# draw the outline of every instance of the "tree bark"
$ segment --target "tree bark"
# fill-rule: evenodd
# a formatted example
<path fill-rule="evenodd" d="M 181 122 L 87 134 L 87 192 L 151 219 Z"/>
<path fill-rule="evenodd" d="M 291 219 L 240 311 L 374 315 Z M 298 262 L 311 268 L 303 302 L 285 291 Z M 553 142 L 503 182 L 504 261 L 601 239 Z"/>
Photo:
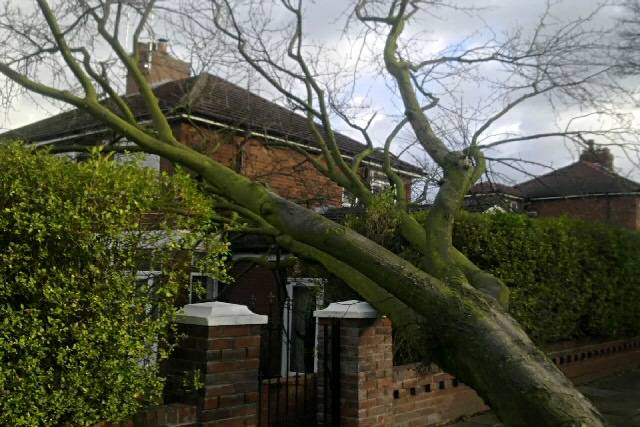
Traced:
<path fill-rule="evenodd" d="M 309 257 L 321 263 L 394 321 L 397 327 L 413 328 L 434 342 L 436 363 L 476 390 L 496 412 L 506 426 L 578 426 L 599 427 L 605 424 L 596 410 L 530 340 L 515 321 L 494 301 L 473 287 L 501 290 L 501 283 L 472 264 L 450 244 L 453 215 L 468 187 L 477 178 L 467 162 L 473 155 L 451 152 L 434 133 L 418 101 L 408 73 L 408 64 L 395 59 L 396 43 L 403 26 L 403 10 L 411 2 L 403 0 L 396 19 L 386 19 L 394 25 L 385 47 L 385 63 L 398 83 L 408 120 L 423 147 L 445 172 L 444 188 L 425 229 L 416 231 L 416 223 L 404 210 L 401 231 L 410 242 L 420 248 L 426 260 L 422 269 L 357 233 L 272 193 L 265 188 L 219 163 L 177 142 L 152 90 L 134 61 L 106 30 L 104 22 L 92 12 L 100 33 L 136 79 L 154 124 L 154 131 L 141 127 L 130 116 L 118 114 L 99 102 L 90 78 L 75 61 L 74 57 L 45 0 L 38 0 L 60 51 L 86 92 L 84 99 L 32 80 L 0 61 L 0 73 L 33 92 L 69 103 L 85 111 L 147 152 L 159 155 L 197 173 L 215 193 L 259 221 L 280 244 L 302 257 Z M 344 164 L 331 134 L 324 161 L 342 164 L 336 182 L 350 184 L 349 176 L 357 184 L 356 174 Z M 152 0 L 145 9 L 146 17 L 153 6 Z M 311 118 L 310 126 L 317 131 Z"/>
<path fill-rule="evenodd" d="M 443 282 L 367 238 L 312 211 L 276 195 L 263 186 L 184 146 L 167 144 L 147 136 L 136 140 L 146 151 L 163 156 L 196 172 L 219 193 L 260 217 L 280 233 L 278 241 L 301 256 L 318 260 L 381 311 L 402 324 L 407 322 L 407 307 L 413 311 L 412 317 L 420 320 L 428 340 L 435 340 L 435 362 L 473 388 L 495 410 L 502 422 L 511 427 L 530 426 L 545 427 L 570 426 L 600 427 L 606 425 L 598 412 L 530 340 L 515 320 L 496 303 L 468 284 L 460 281 Z M 139 137 L 137 128 L 129 126 L 122 130 L 134 137 Z"/>
<path fill-rule="evenodd" d="M 386 303 L 374 289 L 362 295 L 393 320 L 406 318 L 405 308 L 409 307 L 422 320 L 437 348 L 436 363 L 476 390 L 497 413 L 506 426 L 586 426 L 593 427 L 606 425 L 599 413 L 531 341 L 513 318 L 471 286 L 441 282 L 396 255 L 361 236 L 303 208 L 273 196 L 266 216 L 272 224 L 297 240 L 323 251 L 356 270 L 369 279 L 368 287 L 377 286 L 399 300 L 400 304 Z M 347 277 L 345 281 L 352 286 Z"/>

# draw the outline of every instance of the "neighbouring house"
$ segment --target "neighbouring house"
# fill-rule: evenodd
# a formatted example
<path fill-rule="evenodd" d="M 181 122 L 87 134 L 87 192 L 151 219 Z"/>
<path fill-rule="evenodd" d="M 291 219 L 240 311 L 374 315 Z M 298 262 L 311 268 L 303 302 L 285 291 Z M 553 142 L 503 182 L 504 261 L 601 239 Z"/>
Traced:
<path fill-rule="evenodd" d="M 484 181 L 475 185 L 465 198 L 465 206 L 468 210 L 481 212 L 498 209 L 517 212 L 524 212 L 539 216 L 555 216 L 566 215 L 586 221 L 602 222 L 619 225 L 635 230 L 640 229 L 640 184 L 621 176 L 614 171 L 613 156 L 608 148 L 597 148 L 591 142 L 577 162 L 513 186 Z"/>
<path fill-rule="evenodd" d="M 247 176 L 261 182 L 282 196 L 308 207 L 321 211 L 350 204 L 350 197 L 339 186 L 318 172 L 303 154 L 287 145 L 291 143 L 314 154 L 320 151 L 308 126 L 306 118 L 223 79 L 206 73 L 189 77 L 189 64 L 171 57 L 166 39 L 140 45 L 142 66 L 178 140 Z M 249 305 L 256 313 L 269 315 L 273 322 L 281 324 L 290 338 L 287 345 L 280 345 L 283 334 L 274 332 L 270 373 L 289 371 L 308 372 L 313 370 L 313 357 L 309 357 L 315 341 L 315 328 L 311 314 L 316 307 L 320 284 L 317 279 L 288 277 L 286 267 L 267 268 L 245 260 L 251 257 L 267 255 L 272 263 L 284 262 L 290 254 L 283 253 L 271 240 L 254 236 L 237 236 L 232 240 L 234 285 L 227 286 L 197 272 L 192 273 L 192 279 L 206 284 L 207 292 L 205 299 Z M 94 144 L 98 142 L 115 141 L 123 147 L 129 143 L 83 111 L 71 110 L 5 133 L 0 138 L 19 139 L 38 145 Z M 374 191 L 387 185 L 380 172 L 383 159 L 382 152 L 375 151 L 362 165 L 361 173 Z M 135 83 L 130 77 L 127 81 L 125 99 L 140 124 L 150 123 L 149 114 Z M 391 165 L 410 189 L 412 180 L 422 176 L 421 168 L 394 158 Z M 350 159 L 366 148 L 364 144 L 336 132 L 336 140 L 344 156 Z M 145 155 L 145 165 L 161 171 L 172 172 L 175 165 L 154 155 Z M 158 272 L 150 271 L 144 274 L 151 282 Z"/>

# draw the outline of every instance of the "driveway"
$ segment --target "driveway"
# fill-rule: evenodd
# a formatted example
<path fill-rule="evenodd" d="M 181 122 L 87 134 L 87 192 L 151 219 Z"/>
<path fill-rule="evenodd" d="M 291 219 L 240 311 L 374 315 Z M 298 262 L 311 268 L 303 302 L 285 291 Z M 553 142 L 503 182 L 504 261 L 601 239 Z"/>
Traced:
<path fill-rule="evenodd" d="M 588 397 L 608 420 L 611 427 L 640 427 L 640 368 L 595 381 L 578 387 L 584 395 Z M 502 426 L 492 413 L 484 413 L 450 425 L 450 427 L 497 427 Z"/>

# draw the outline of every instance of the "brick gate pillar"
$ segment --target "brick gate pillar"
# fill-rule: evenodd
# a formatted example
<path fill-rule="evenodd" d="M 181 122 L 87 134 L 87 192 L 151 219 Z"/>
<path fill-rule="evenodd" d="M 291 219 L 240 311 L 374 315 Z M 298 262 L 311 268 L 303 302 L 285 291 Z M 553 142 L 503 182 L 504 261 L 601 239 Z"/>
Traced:
<path fill-rule="evenodd" d="M 185 305 L 183 315 L 178 317 L 178 333 L 182 336 L 166 364 L 167 382 L 165 389 L 165 401 L 196 404 L 198 412 L 198 425 L 205 427 L 222 427 L 255 426 L 257 422 L 256 414 L 258 393 L 258 377 L 261 325 L 267 323 L 267 316 L 254 314 L 246 306 L 217 302 L 207 302 Z"/>
<path fill-rule="evenodd" d="M 393 365 L 391 323 L 388 318 L 381 318 L 376 310 L 366 302 L 354 301 L 331 303 L 325 310 L 319 310 L 314 313 L 319 320 L 318 345 L 318 421 L 321 426 L 335 426 L 338 416 L 340 427 L 375 427 L 392 425 L 392 398 Z"/>

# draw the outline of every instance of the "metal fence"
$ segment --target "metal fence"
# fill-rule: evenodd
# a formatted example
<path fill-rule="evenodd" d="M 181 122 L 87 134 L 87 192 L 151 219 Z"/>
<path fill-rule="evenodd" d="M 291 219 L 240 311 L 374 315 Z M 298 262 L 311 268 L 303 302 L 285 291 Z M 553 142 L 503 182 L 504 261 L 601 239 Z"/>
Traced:
<path fill-rule="evenodd" d="M 258 427 L 284 427 L 305 426 L 312 427 L 316 425 L 316 377 L 314 370 L 315 328 L 309 328 L 308 313 L 298 312 L 290 299 L 286 298 L 281 304 L 273 300 L 270 305 L 269 321 L 264 327 L 262 332 L 259 376 L 258 413 Z"/>

